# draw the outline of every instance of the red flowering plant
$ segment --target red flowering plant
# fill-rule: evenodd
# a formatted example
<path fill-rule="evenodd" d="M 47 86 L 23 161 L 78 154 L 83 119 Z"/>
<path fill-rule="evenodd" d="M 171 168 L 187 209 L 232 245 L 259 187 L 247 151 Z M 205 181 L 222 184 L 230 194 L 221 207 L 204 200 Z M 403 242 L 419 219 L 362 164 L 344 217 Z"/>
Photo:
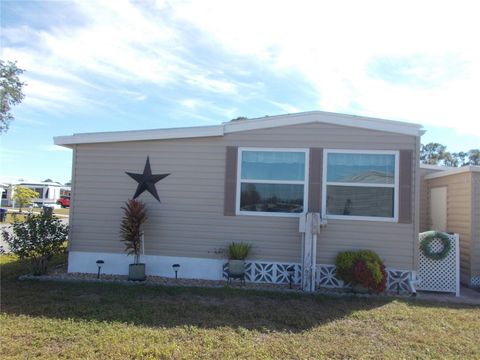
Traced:
<path fill-rule="evenodd" d="M 379 293 L 385 291 L 387 278 L 387 274 L 383 263 L 379 257 L 375 252 L 368 250 L 362 250 L 358 251 L 349 251 L 341 252 L 337 255 L 336 262 L 336 276 L 344 282 L 353 286 L 360 286 L 371 291 Z"/>

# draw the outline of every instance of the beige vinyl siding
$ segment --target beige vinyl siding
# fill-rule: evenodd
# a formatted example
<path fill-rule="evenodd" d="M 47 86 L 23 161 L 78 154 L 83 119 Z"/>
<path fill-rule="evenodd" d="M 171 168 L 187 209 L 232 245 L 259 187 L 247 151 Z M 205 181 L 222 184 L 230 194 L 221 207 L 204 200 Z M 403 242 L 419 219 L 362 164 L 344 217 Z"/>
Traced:
<path fill-rule="evenodd" d="M 480 172 L 472 172 L 472 190 L 473 194 L 472 199 L 472 243 L 471 266 L 471 276 L 480 276 Z"/>
<path fill-rule="evenodd" d="M 215 252 L 233 241 L 245 241 L 253 244 L 252 259 L 300 262 L 301 250 L 301 237 L 298 231 L 298 218 L 259 216 L 224 216 L 225 155 L 227 146 L 283 148 L 306 148 L 317 147 L 337 149 L 394 150 L 404 149 L 413 150 L 417 155 L 416 137 L 361 129 L 323 124 L 306 124 L 300 125 L 227 134 L 222 137 L 77 145 L 75 164 L 74 193 L 74 216 L 71 223 L 71 250 L 94 252 L 123 252 L 123 244 L 119 241 L 118 230 L 122 213 L 121 206 L 135 191 L 137 183 L 126 175 L 125 171 L 141 173 L 148 154 L 153 173 L 172 173 L 156 185 L 161 201 L 161 205 L 148 193 L 141 194 L 140 199 L 146 202 L 149 213 L 149 220 L 145 227 L 145 249 L 147 254 L 204 258 L 222 258 Z M 333 263 L 338 251 L 351 248 L 369 248 L 377 251 L 386 260 L 387 266 L 405 269 L 413 269 L 413 256 L 415 219 L 413 224 L 332 220 L 326 230 L 320 235 L 317 254 L 319 263 Z"/>
<path fill-rule="evenodd" d="M 472 215 L 472 190 L 471 192 L 472 175 L 470 172 L 449 175 L 427 180 L 428 189 L 447 186 L 447 232 L 451 232 L 458 233 L 460 237 L 460 262 L 461 280 L 465 283 L 469 282 L 471 269 Z M 426 202 L 429 204 L 429 197 Z M 430 220 L 430 212 L 428 214 Z"/>

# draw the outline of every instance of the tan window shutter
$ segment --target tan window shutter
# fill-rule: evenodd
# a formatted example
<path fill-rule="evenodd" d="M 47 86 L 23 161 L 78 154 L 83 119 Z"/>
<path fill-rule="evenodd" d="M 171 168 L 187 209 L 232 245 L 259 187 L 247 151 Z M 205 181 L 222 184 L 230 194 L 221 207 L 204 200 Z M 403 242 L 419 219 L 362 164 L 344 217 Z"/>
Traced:
<path fill-rule="evenodd" d="M 226 148 L 225 180 L 224 197 L 224 216 L 235 216 L 236 211 L 236 196 L 237 174 L 237 165 L 238 147 L 228 146 Z"/>
<path fill-rule="evenodd" d="M 310 148 L 309 161 L 309 168 L 308 191 L 308 212 L 320 212 L 321 206 L 322 183 L 323 161 L 323 148 Z"/>
<path fill-rule="evenodd" d="M 412 175 L 413 161 L 413 150 L 400 150 L 399 167 L 399 199 L 398 212 L 399 210 L 398 221 L 400 223 L 412 223 L 412 197 L 413 185 L 412 187 L 413 179 Z"/>

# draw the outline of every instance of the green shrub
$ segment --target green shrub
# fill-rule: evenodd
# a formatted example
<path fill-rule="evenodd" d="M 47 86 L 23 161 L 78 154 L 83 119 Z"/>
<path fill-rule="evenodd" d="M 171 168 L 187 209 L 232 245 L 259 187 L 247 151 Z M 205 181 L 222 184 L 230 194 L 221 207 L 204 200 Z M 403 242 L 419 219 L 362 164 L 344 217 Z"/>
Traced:
<path fill-rule="evenodd" d="M 357 260 L 360 260 L 364 262 L 368 270 L 370 271 L 373 278 L 376 283 L 380 283 L 382 281 L 383 275 L 381 270 L 381 266 L 383 263 L 378 255 L 374 252 L 370 250 L 361 250 L 357 252 Z"/>
<path fill-rule="evenodd" d="M 346 252 L 341 252 L 337 255 L 336 260 L 336 276 L 341 279 L 346 283 L 350 283 L 354 280 L 353 277 L 353 272 L 352 270 L 355 264 L 357 253 L 352 251 L 344 251 Z"/>
<path fill-rule="evenodd" d="M 361 250 L 357 251 L 347 251 L 339 253 L 336 258 L 336 276 L 346 283 L 353 285 L 360 285 L 371 290 L 377 291 L 379 292 L 384 291 L 386 284 L 386 276 L 385 267 L 379 256 L 374 252 L 370 250 Z"/>
<path fill-rule="evenodd" d="M 243 243 L 244 242 L 238 243 L 232 242 L 228 247 L 228 255 L 230 260 L 244 260 L 247 258 L 250 251 L 251 247 L 249 244 Z"/>
<path fill-rule="evenodd" d="M 68 225 L 63 224 L 59 218 L 43 213 L 36 215 L 28 215 L 24 221 L 15 221 L 11 226 L 13 234 L 9 233 L 3 229 L 3 236 L 11 251 L 21 259 L 26 259 L 31 261 L 33 274 L 38 275 L 46 273 L 49 260 L 55 255 L 60 253 L 65 250 L 65 245 L 68 235 Z"/>

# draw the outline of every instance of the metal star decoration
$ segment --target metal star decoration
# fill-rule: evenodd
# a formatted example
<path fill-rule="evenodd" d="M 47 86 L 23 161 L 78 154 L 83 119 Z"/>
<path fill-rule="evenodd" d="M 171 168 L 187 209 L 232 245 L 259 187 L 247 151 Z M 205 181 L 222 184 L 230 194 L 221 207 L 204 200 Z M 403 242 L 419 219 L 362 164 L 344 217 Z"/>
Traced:
<path fill-rule="evenodd" d="M 143 174 L 139 174 L 127 172 L 125 173 L 139 183 L 135 193 L 133 199 L 137 198 L 141 194 L 146 190 L 160 202 L 160 201 L 155 185 L 156 183 L 171 174 L 152 174 L 150 164 L 149 157 L 147 157 L 146 163 L 144 169 Z"/>

